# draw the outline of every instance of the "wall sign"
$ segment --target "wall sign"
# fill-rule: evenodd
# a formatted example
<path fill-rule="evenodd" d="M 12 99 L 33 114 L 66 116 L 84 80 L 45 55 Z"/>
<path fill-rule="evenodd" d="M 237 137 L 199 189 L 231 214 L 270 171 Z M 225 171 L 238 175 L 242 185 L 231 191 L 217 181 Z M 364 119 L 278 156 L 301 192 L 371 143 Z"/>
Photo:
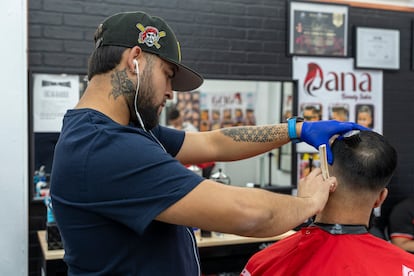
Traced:
<path fill-rule="evenodd" d="M 293 79 L 298 79 L 298 114 L 309 121 L 325 120 L 336 119 L 334 120 L 356 122 L 382 134 L 383 96 L 383 74 L 381 70 L 355 70 L 353 64 L 354 62 L 352 58 L 345 59 L 307 57 L 294 57 L 292 62 L 293 68 Z M 312 167 L 318 167 L 320 164 L 318 152 L 312 147 L 303 142 L 296 144 L 296 149 L 298 153 L 298 178 L 305 176 Z"/>
<path fill-rule="evenodd" d="M 67 109 L 73 108 L 79 100 L 79 75 L 53 74 L 40 74 L 34 73 L 33 78 L 33 132 L 60 132 L 62 124 L 63 115 L 65 114 Z"/>

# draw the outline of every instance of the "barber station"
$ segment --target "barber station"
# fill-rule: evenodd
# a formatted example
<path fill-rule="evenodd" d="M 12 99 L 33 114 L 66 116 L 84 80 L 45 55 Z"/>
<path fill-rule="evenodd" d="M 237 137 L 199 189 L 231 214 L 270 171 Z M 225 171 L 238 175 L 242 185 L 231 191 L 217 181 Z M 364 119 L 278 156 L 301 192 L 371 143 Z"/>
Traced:
<path fill-rule="evenodd" d="M 414 0 L 332 0 L 218 1 L 208 2 L 187 0 L 144 2 L 79 0 L 75 4 L 50 0 L 6 0 L 0 5 L 7 44 L 1 45 L 5 67 L 2 82 L 4 86 L 2 151 L 3 236 L 0 257 L 0 275 L 145 275 L 215 276 L 336 275 L 412 275 L 414 271 L 414 178 L 412 171 L 414 164 L 410 118 L 414 117 Z"/>

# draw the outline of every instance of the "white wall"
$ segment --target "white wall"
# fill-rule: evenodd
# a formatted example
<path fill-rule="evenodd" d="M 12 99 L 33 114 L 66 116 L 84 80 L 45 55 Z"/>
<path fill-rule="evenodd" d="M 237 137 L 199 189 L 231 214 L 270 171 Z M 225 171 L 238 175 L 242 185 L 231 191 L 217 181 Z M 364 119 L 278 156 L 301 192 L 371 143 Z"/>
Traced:
<path fill-rule="evenodd" d="M 1 63 L 0 76 L 1 89 L 0 114 L 0 192 L 0 275 L 28 275 L 28 159 L 27 94 L 27 4 L 25 0 L 1 0 L 0 5 L 0 36 L 2 41 L 0 45 L 0 59 Z"/>

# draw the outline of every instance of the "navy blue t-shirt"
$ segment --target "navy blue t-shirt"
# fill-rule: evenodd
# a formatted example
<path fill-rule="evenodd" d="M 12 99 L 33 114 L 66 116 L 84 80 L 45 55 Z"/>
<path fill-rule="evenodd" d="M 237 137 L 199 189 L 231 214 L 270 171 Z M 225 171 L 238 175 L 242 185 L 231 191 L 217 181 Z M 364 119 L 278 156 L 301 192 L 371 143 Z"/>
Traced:
<path fill-rule="evenodd" d="M 139 128 L 120 125 L 101 113 L 90 109 L 68 110 L 63 121 L 62 132 L 56 145 L 51 177 L 51 192 L 53 208 L 58 226 L 64 243 L 65 255 L 64 259 L 68 266 L 70 275 L 200 275 L 199 267 L 198 252 L 191 228 L 154 221 L 155 217 L 186 195 L 204 179 L 189 170 L 172 157 L 177 154 L 184 140 L 184 132 L 159 126 L 152 131 L 168 152 L 162 148 L 151 134 Z"/>

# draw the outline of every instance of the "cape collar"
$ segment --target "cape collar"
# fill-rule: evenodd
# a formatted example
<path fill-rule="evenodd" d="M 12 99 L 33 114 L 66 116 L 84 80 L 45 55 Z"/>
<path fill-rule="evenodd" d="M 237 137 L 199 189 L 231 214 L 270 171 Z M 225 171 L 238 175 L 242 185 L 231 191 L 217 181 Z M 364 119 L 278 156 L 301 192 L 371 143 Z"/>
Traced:
<path fill-rule="evenodd" d="M 320 228 L 327 232 L 334 235 L 341 234 L 361 234 L 368 233 L 368 228 L 364 225 L 349 225 L 335 224 L 331 224 L 319 223 L 315 222 L 310 225 L 312 228 L 312 226 Z"/>

